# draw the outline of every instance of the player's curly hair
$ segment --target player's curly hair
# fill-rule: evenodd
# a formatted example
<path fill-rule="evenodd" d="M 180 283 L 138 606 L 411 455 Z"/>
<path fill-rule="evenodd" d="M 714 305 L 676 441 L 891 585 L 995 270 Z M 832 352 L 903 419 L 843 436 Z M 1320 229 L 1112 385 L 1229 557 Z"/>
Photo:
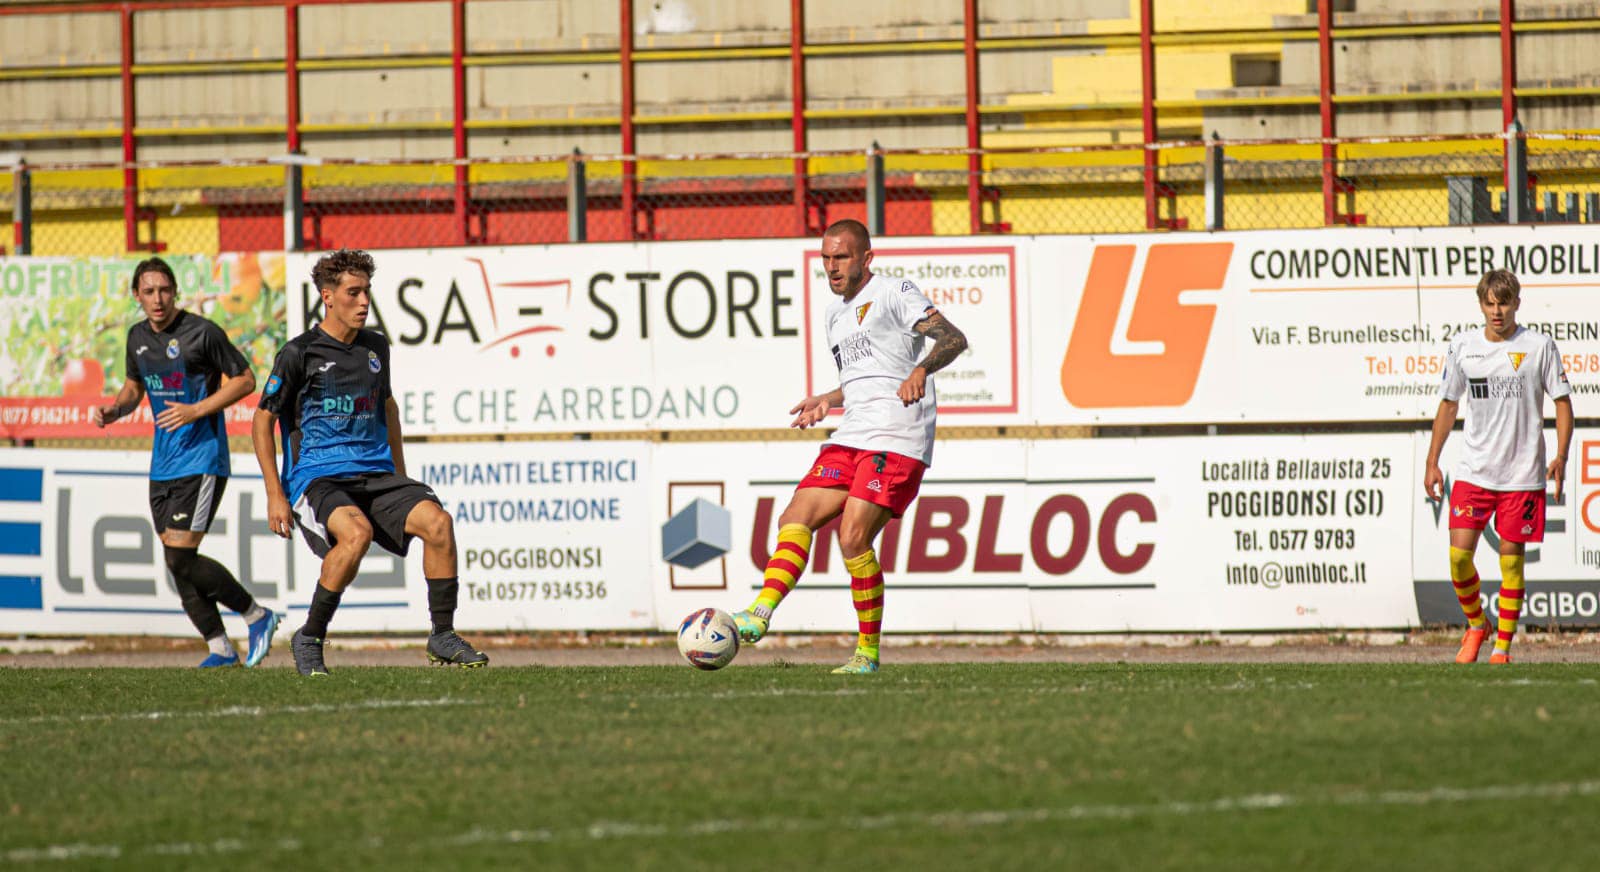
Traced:
<path fill-rule="evenodd" d="M 1486 303 L 1492 300 L 1503 302 L 1517 300 L 1520 296 L 1520 284 L 1516 276 L 1507 269 L 1494 269 L 1484 274 L 1477 285 L 1477 295 L 1481 303 Z"/>
<path fill-rule="evenodd" d="M 313 266 L 312 277 L 316 287 L 320 290 L 334 289 L 338 286 L 341 275 L 346 272 L 364 273 L 369 280 L 375 273 L 375 260 L 366 251 L 341 249 L 321 257 Z"/>

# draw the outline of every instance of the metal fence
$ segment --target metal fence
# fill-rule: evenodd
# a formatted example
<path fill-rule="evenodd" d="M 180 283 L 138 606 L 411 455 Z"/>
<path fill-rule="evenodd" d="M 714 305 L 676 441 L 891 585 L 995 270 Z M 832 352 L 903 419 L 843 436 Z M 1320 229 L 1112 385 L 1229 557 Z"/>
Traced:
<path fill-rule="evenodd" d="M 10 253 L 72 256 L 310 249 L 425 247 L 603 241 L 794 237 L 814 235 L 834 220 L 856 217 L 884 236 L 1141 232 L 1149 226 L 1147 186 L 1155 191 L 1155 225 L 1165 232 L 1228 229 L 1600 222 L 1600 136 L 1514 133 L 1508 136 L 1338 141 L 1325 162 L 1322 141 L 1164 143 L 1151 170 L 1141 145 L 981 151 L 975 178 L 967 150 L 695 156 L 599 156 L 428 162 L 287 159 L 280 161 L 90 166 L 20 166 L 0 175 L 0 215 L 11 219 L 0 238 Z"/>

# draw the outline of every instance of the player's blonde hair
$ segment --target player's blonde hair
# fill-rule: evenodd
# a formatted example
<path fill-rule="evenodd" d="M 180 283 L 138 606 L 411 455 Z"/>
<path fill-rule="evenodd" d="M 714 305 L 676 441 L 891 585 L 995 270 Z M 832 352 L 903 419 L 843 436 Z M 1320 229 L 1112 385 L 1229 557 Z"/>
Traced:
<path fill-rule="evenodd" d="M 1500 302 L 1507 302 L 1520 299 L 1520 284 L 1516 276 L 1508 270 L 1495 268 L 1482 276 L 1476 290 L 1480 303 L 1487 303 L 1492 300 Z"/>

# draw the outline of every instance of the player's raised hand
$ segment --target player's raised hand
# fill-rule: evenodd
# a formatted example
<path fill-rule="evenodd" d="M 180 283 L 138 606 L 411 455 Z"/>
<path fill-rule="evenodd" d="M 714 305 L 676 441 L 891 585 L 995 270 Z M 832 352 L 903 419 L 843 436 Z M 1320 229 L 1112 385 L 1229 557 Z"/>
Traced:
<path fill-rule="evenodd" d="M 268 495 L 268 505 L 267 509 L 269 528 L 273 533 L 283 538 L 289 538 L 291 531 L 291 516 L 290 507 L 286 497 L 280 493 Z"/>
<path fill-rule="evenodd" d="M 1428 465 L 1424 478 L 1424 486 L 1425 494 L 1428 499 L 1437 501 L 1443 499 L 1443 477 L 1438 465 Z"/>
<path fill-rule="evenodd" d="M 155 421 L 156 425 L 165 431 L 174 431 L 196 420 L 201 417 L 196 404 L 188 404 L 173 402 L 169 402 Z"/>
<path fill-rule="evenodd" d="M 789 413 L 798 415 L 790 425 L 795 428 L 805 429 L 822 421 L 833 407 L 827 394 L 807 397 L 791 409 Z"/>
<path fill-rule="evenodd" d="M 920 365 L 912 370 L 910 374 L 900 386 L 897 393 L 904 405 L 908 406 L 918 402 L 925 397 L 926 390 L 925 383 L 927 373 Z"/>
<path fill-rule="evenodd" d="M 1550 461 L 1548 468 L 1548 477 L 1554 485 L 1552 500 L 1556 502 L 1560 501 L 1562 497 L 1565 474 L 1565 459 L 1558 455 Z"/>

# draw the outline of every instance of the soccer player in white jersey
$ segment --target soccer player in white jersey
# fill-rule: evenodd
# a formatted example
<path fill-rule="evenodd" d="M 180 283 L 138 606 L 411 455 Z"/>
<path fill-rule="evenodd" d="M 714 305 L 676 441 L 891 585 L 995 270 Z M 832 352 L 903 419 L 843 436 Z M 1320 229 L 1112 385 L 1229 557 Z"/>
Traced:
<path fill-rule="evenodd" d="M 1492 514 L 1500 541 L 1499 558 L 1502 575 L 1497 632 L 1490 663 L 1507 664 L 1524 598 L 1524 553 L 1526 544 L 1543 541 L 1547 478 L 1554 481 L 1554 497 L 1561 497 L 1574 420 L 1567 377 L 1555 342 L 1545 334 L 1517 325 L 1515 315 L 1520 303 L 1520 283 L 1510 271 L 1494 270 L 1484 274 L 1477 287 L 1478 302 L 1487 322 L 1484 330 L 1461 333 L 1449 343 L 1439 404 L 1425 467 L 1424 489 L 1429 499 L 1443 498 L 1443 478 L 1437 461 L 1454 424 L 1463 395 L 1466 399 L 1465 449 L 1450 494 L 1450 570 L 1454 588 L 1469 624 L 1455 662 L 1474 663 L 1489 629 L 1489 620 L 1480 602 L 1480 585 L 1473 558 L 1478 541 Z M 1556 410 L 1556 454 L 1547 464 L 1542 424 L 1543 398 L 1549 394 Z"/>
<path fill-rule="evenodd" d="M 915 496 L 932 455 L 936 413 L 935 389 L 929 376 L 953 362 L 967 347 L 966 337 L 942 315 L 913 282 L 871 273 L 873 255 L 867 228 L 856 220 L 840 220 L 826 228 L 820 252 L 834 299 L 826 312 L 826 338 L 840 375 L 839 388 L 804 399 L 789 412 L 797 415 L 790 426 L 804 429 L 822 422 L 833 408 L 844 408 L 842 424 L 829 438 L 780 517 L 777 545 L 765 571 L 763 589 L 748 609 L 734 615 L 743 642 L 760 641 L 776 608 L 806 568 L 813 532 L 839 517 L 839 545 L 849 571 L 859 631 L 856 652 L 836 673 L 860 674 L 877 672 L 884 583 L 872 542 L 890 518 L 901 516 Z"/>

